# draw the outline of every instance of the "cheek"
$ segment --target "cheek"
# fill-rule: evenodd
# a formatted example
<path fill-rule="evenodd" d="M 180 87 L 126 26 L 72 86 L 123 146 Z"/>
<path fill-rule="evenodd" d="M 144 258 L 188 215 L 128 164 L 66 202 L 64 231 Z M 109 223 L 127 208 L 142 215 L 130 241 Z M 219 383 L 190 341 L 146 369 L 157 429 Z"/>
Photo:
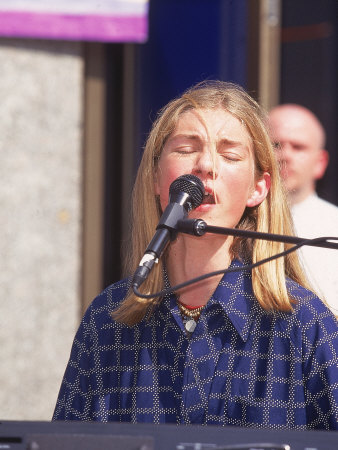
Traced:
<path fill-rule="evenodd" d="M 230 197 L 234 202 L 234 204 L 238 202 L 246 202 L 251 193 L 253 192 L 255 184 L 254 179 L 254 168 L 249 165 L 245 165 L 247 166 L 235 167 L 234 166 L 233 170 L 229 170 L 222 176 L 225 189 Z"/>
<path fill-rule="evenodd" d="M 225 226 L 233 227 L 237 225 L 244 212 L 248 202 L 248 199 L 252 192 L 252 185 L 248 181 L 249 177 L 245 179 L 238 177 L 232 177 L 229 173 L 227 178 L 218 189 L 221 206 L 222 204 L 220 211 L 226 224 Z"/>
<path fill-rule="evenodd" d="M 304 152 L 297 152 L 296 154 L 295 152 L 294 158 L 295 164 L 296 162 L 299 167 L 308 167 L 312 165 L 313 164 L 313 160 L 312 157 Z"/>
<path fill-rule="evenodd" d="M 156 192 L 157 195 L 159 195 L 162 212 L 164 210 L 168 204 L 169 200 L 169 188 L 171 183 L 159 183 L 158 188 Z"/>
<path fill-rule="evenodd" d="M 169 164 L 166 166 L 165 160 L 159 164 L 156 175 L 155 186 L 155 193 L 160 196 L 160 200 L 162 211 L 168 205 L 169 199 L 169 192 L 170 186 L 175 179 L 187 172 L 182 172 L 182 166 Z"/>

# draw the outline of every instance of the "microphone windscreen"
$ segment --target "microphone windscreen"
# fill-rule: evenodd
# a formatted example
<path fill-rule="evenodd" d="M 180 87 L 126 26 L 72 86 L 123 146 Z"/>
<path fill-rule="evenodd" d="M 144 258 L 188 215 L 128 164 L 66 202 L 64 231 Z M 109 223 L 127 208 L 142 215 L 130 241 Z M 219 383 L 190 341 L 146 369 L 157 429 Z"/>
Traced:
<path fill-rule="evenodd" d="M 179 177 L 172 182 L 169 189 L 169 195 L 177 194 L 183 192 L 189 195 L 188 203 L 190 203 L 189 210 L 197 208 L 201 204 L 203 200 L 205 190 L 202 182 L 197 176 L 190 174 L 186 174 Z"/>

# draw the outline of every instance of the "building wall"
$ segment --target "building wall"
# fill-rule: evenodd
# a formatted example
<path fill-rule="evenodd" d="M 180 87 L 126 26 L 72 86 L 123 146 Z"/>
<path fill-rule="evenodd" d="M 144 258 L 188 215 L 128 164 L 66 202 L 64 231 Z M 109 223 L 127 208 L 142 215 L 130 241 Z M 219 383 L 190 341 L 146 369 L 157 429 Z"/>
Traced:
<path fill-rule="evenodd" d="M 82 44 L 75 42 L 68 42 L 0 39 L 0 233 L 0 420 L 50 420 L 73 338 L 80 319 L 80 259 L 82 146 L 83 86 L 83 67 Z"/>

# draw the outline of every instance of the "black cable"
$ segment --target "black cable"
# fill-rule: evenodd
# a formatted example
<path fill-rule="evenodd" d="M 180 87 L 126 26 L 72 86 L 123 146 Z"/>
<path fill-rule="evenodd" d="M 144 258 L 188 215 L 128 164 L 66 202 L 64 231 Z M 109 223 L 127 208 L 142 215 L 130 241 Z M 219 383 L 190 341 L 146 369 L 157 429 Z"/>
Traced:
<path fill-rule="evenodd" d="M 248 270 L 252 270 L 252 269 L 270 261 L 277 259 L 295 251 L 302 246 L 317 243 L 315 242 L 326 241 L 327 239 L 334 240 L 338 240 L 338 238 L 319 237 L 312 239 L 305 239 L 301 242 L 287 250 L 272 256 L 248 265 L 245 265 L 241 267 L 236 267 L 224 269 L 208 273 L 192 279 L 167 289 L 164 289 L 159 292 L 151 294 L 144 294 L 140 293 L 136 287 L 132 286 L 134 292 L 138 297 L 148 299 L 158 297 L 163 297 L 190 285 L 211 277 L 222 274 L 241 271 Z"/>

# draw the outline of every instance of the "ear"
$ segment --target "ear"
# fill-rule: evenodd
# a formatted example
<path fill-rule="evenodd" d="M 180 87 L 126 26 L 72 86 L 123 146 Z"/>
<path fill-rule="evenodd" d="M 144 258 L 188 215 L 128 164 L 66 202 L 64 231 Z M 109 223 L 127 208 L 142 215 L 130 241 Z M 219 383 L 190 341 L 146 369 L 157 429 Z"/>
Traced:
<path fill-rule="evenodd" d="M 316 165 L 314 171 L 314 176 L 315 180 L 317 180 L 321 179 L 324 175 L 329 162 L 329 154 L 327 150 L 323 149 L 322 148 L 319 152 Z"/>
<path fill-rule="evenodd" d="M 251 194 L 247 201 L 246 207 L 253 207 L 259 205 L 266 197 L 269 191 L 271 184 L 271 177 L 269 173 L 268 172 L 264 172 L 263 176 L 259 179 L 256 181 L 254 190 Z"/>

